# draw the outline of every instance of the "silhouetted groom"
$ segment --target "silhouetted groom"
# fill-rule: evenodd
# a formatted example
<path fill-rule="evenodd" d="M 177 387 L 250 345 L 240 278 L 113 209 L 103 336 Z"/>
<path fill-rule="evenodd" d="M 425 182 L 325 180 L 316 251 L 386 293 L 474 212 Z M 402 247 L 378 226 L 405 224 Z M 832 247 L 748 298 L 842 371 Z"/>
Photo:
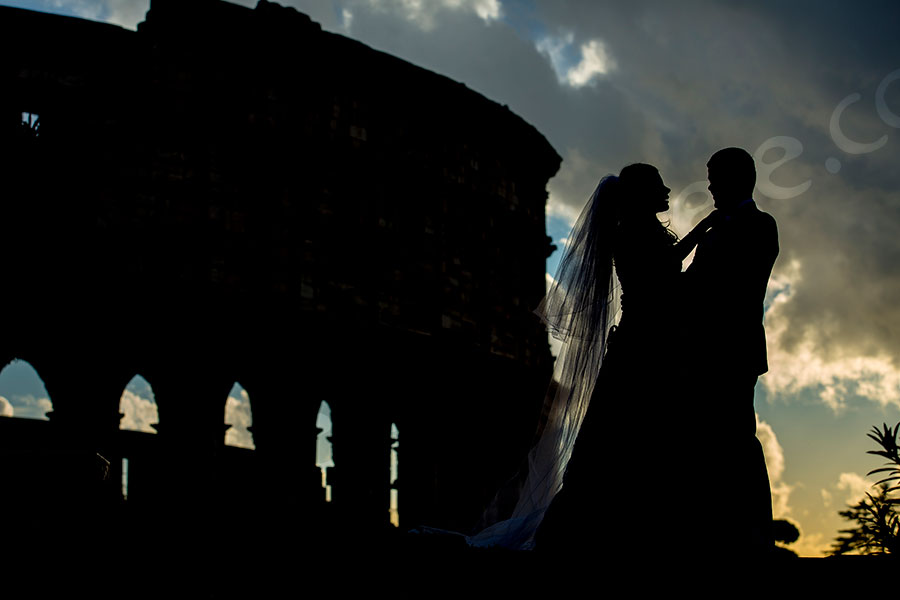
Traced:
<path fill-rule="evenodd" d="M 693 349 L 700 368 L 692 373 L 694 396 L 691 411 L 699 421 L 701 463 L 706 467 L 703 474 L 709 504 L 705 513 L 721 533 L 710 547 L 726 547 L 733 553 L 752 555 L 765 554 L 773 545 L 771 534 L 772 509 L 768 476 L 761 446 L 756 437 L 754 390 L 757 378 L 768 370 L 763 315 L 763 304 L 768 280 L 779 250 L 776 222 L 770 215 L 759 210 L 752 198 L 756 177 L 754 159 L 742 148 L 726 148 L 715 153 L 707 163 L 709 184 L 718 216 L 699 243 L 692 263 L 686 271 L 687 292 L 697 310 L 693 318 Z"/>

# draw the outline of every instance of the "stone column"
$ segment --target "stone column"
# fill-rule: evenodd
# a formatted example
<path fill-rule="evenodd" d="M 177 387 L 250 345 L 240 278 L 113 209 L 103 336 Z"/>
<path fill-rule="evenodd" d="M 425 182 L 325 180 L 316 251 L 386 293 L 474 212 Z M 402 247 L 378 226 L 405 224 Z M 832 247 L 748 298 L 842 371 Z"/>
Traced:
<path fill-rule="evenodd" d="M 60 352 L 44 360 L 36 360 L 34 365 L 43 381 L 54 408 L 49 414 L 50 444 L 38 454 L 22 458 L 30 463 L 24 472 L 31 473 L 31 482 L 19 482 L 27 492 L 29 504 L 24 510 L 34 510 L 51 529 L 62 535 L 78 536 L 92 532 L 99 540 L 113 531 L 121 500 L 121 456 L 117 445 L 118 427 L 119 374 L 104 364 L 88 364 L 77 357 Z"/>
<path fill-rule="evenodd" d="M 324 491 L 321 485 L 321 473 L 316 464 L 316 441 L 319 430 L 315 425 L 319 402 L 315 397 L 309 398 L 308 389 L 301 389 L 296 378 L 268 372 L 264 376 L 248 379 L 248 388 L 253 416 L 252 433 L 256 450 L 258 469 L 258 484 L 257 501 L 271 512 L 282 513 L 286 519 L 307 521 L 315 520 L 324 502 Z"/>
<path fill-rule="evenodd" d="M 154 482 L 153 496 L 160 509 L 186 514 L 192 513 L 207 514 L 211 508 L 219 506 L 223 501 L 219 484 L 219 461 L 224 443 L 224 435 L 227 428 L 224 423 L 225 402 L 233 381 L 225 375 L 197 367 L 196 371 L 181 369 L 159 374 L 151 380 L 159 412 L 159 440 L 160 452 L 152 468 Z"/>
<path fill-rule="evenodd" d="M 341 469 L 332 500 L 339 519 L 352 527 L 364 530 L 376 530 L 385 527 L 389 522 L 390 494 L 390 420 L 380 412 L 378 404 L 365 396 L 336 400 L 332 405 L 332 422 L 336 434 L 333 449 L 335 465 Z"/>

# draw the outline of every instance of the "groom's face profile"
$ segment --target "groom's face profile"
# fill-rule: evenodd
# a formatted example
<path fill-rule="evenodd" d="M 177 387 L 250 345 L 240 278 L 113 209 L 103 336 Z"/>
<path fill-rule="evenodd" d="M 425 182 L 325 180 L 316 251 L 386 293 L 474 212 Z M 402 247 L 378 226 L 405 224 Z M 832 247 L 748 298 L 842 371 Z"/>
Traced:
<path fill-rule="evenodd" d="M 708 189 L 713 197 L 716 209 L 727 210 L 736 207 L 752 196 L 755 185 L 756 175 L 754 161 L 750 154 L 740 148 L 727 148 L 717 152 L 712 156 L 707 164 L 709 185 Z"/>
<path fill-rule="evenodd" d="M 727 209 L 736 205 L 744 199 L 740 191 L 724 177 L 722 171 L 719 169 L 708 167 L 708 178 L 709 184 L 708 189 L 713 198 L 715 208 L 728 210 Z"/>

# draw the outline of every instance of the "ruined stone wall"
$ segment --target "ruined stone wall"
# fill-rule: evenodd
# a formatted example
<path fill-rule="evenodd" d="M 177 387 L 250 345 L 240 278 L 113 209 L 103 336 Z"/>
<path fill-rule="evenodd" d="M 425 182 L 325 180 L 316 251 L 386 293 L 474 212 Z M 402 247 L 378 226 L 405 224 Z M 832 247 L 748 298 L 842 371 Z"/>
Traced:
<path fill-rule="evenodd" d="M 71 444 L 117 459 L 123 452 L 116 430 L 120 390 L 138 372 L 152 384 L 160 410 L 160 456 L 178 456 L 185 466 L 178 474 L 147 461 L 145 490 L 170 487 L 220 494 L 224 400 L 236 379 L 251 393 L 260 497 L 319 498 L 313 466 L 316 410 L 323 398 L 333 406 L 335 457 L 334 504 L 373 522 L 386 519 L 386 477 L 390 422 L 401 430 L 404 517 L 458 527 L 471 523 L 498 480 L 510 473 L 533 431 L 552 363 L 544 332 L 531 312 L 544 293 L 546 184 L 561 160 L 540 134 L 512 112 L 453 81 L 319 28 L 304 15 L 264 1 L 254 10 L 216 1 L 155 0 L 137 33 L 93 22 L 0 8 L 0 128 L 0 158 L 5 190 L 0 205 L 0 241 L 9 283 L 0 303 L 10 327 L 0 342 L 0 364 L 19 356 L 36 366 L 55 405 L 51 420 L 70 433 Z"/>

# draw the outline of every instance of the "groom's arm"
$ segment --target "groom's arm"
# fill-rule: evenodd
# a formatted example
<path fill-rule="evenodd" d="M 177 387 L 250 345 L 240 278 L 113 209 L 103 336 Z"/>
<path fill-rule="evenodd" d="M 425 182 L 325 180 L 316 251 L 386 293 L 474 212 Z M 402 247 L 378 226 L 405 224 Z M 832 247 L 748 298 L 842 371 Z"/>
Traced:
<path fill-rule="evenodd" d="M 698 244 L 702 238 L 712 226 L 719 222 L 721 216 L 715 210 L 699 222 L 687 235 L 674 245 L 673 251 L 679 261 L 683 261 Z"/>

